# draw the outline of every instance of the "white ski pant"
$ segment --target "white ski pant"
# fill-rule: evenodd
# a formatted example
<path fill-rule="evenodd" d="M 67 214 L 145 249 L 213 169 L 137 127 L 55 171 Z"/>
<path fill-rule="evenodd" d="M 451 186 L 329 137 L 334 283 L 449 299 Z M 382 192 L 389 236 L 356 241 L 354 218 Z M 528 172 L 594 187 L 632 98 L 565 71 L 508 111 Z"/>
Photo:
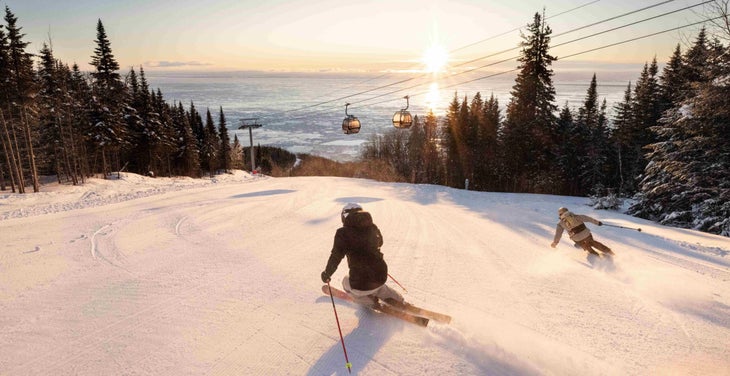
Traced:
<path fill-rule="evenodd" d="M 364 291 L 350 288 L 349 275 L 345 275 L 342 282 L 344 290 L 352 296 L 357 302 L 362 304 L 371 305 L 379 299 L 383 300 L 392 299 L 400 303 L 404 302 L 403 296 L 399 293 L 385 284 L 375 289 Z"/>

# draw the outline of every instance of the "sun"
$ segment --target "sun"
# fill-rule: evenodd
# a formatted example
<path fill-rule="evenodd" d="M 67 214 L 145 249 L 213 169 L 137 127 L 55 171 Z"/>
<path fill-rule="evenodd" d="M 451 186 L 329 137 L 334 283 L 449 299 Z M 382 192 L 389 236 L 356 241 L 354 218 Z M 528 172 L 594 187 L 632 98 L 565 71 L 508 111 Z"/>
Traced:
<path fill-rule="evenodd" d="M 448 61 L 448 53 L 441 45 L 434 44 L 426 50 L 422 59 L 426 67 L 426 71 L 430 73 L 437 73 L 443 71 Z"/>

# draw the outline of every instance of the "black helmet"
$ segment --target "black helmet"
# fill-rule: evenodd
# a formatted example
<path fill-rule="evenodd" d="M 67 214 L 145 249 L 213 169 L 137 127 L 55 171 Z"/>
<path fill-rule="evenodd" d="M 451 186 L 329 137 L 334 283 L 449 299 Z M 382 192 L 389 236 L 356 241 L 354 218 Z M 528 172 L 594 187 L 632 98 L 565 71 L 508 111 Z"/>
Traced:
<path fill-rule="evenodd" d="M 363 210 L 362 206 L 357 203 L 347 203 L 343 208 L 341 212 L 341 219 L 344 224 L 345 219 L 350 213 Z"/>

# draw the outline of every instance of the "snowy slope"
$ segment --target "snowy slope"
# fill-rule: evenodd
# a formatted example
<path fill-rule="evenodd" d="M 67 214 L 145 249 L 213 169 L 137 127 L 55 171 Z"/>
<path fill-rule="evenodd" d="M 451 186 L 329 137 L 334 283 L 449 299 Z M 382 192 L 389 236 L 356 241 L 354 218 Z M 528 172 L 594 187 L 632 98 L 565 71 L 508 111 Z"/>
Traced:
<path fill-rule="evenodd" d="M 93 180 L 81 187 L 47 185 L 41 194 L 0 194 L 0 375 L 342 375 L 347 373 L 331 302 L 321 294 L 319 276 L 326 262 L 339 221 L 339 210 L 346 202 L 357 201 L 372 213 L 386 240 L 383 249 L 391 274 L 409 290 L 405 296 L 410 302 L 453 315 L 453 323 L 419 328 L 348 303 L 336 302 L 353 374 L 366 375 L 695 375 L 730 375 L 730 239 L 688 230 L 664 227 L 615 212 L 590 210 L 584 198 L 475 192 L 425 185 L 392 184 L 344 178 L 255 178 L 241 172 L 210 180 L 147 178 L 125 173 L 119 180 Z M 615 263 L 592 263 L 564 237 L 557 249 L 549 248 L 560 205 L 615 225 L 641 227 L 643 231 L 591 226 L 595 237 L 615 250 Z M 347 271 L 344 261 L 333 278 L 336 287 Z"/>

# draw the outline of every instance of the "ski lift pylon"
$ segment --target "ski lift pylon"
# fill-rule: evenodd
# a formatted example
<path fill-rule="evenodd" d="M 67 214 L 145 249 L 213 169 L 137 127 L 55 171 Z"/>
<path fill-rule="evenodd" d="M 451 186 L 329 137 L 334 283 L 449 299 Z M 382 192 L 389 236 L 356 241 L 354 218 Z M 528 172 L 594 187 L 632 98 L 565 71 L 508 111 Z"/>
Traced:
<path fill-rule="evenodd" d="M 360 121 L 353 115 L 349 115 L 347 112 L 347 107 L 351 104 L 346 102 L 345 109 L 346 118 L 343 119 L 342 125 L 342 129 L 345 134 L 355 134 L 359 132 L 361 127 Z"/>
<path fill-rule="evenodd" d="M 403 98 L 407 100 L 407 106 L 394 114 L 392 122 L 395 128 L 403 129 L 407 129 L 412 125 L 413 121 L 411 114 L 407 110 L 409 106 L 409 96 L 406 96 Z"/>

